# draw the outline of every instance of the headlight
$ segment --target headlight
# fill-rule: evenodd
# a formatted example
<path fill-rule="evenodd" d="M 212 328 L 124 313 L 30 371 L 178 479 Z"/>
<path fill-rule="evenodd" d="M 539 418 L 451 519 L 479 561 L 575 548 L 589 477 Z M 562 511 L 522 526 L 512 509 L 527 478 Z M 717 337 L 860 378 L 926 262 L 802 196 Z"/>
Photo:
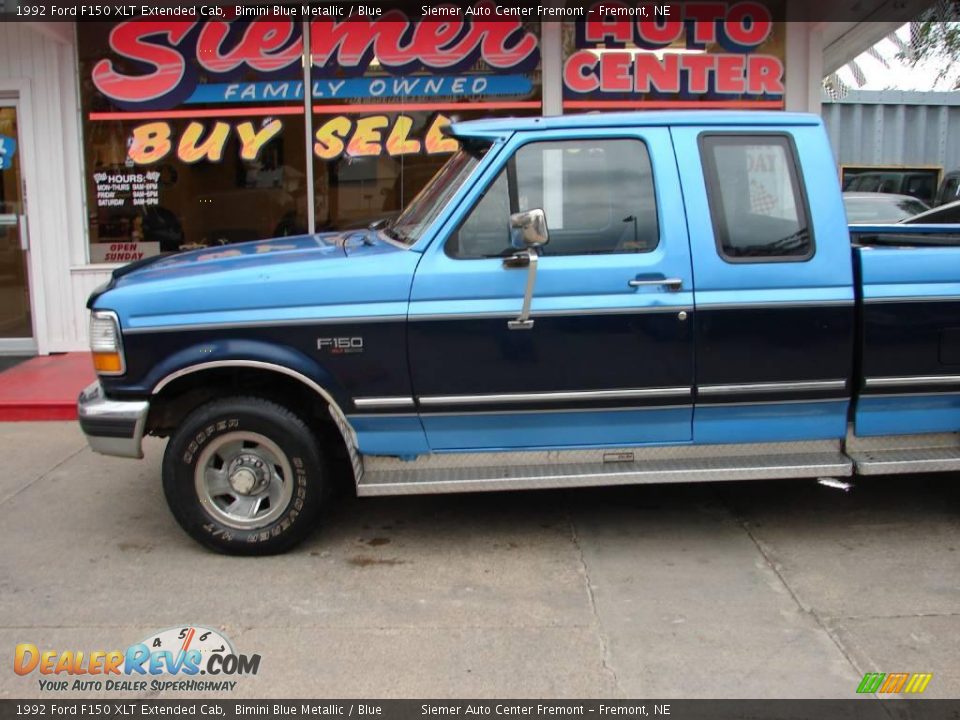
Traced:
<path fill-rule="evenodd" d="M 97 373 L 104 375 L 122 375 L 126 369 L 118 318 L 114 312 L 108 311 L 96 311 L 91 314 L 90 325 L 90 346 L 93 356 L 94 366 Z"/>

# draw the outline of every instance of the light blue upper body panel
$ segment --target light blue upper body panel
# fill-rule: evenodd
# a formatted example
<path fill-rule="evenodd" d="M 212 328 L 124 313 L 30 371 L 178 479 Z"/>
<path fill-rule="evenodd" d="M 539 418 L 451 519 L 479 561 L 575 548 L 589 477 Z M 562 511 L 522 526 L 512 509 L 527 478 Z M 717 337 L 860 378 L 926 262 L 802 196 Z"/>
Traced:
<path fill-rule="evenodd" d="M 143 331 L 150 329 L 245 323 L 259 324 L 326 319 L 335 320 L 356 317 L 405 317 L 410 282 L 420 255 L 386 241 L 375 232 L 363 231 L 287 237 L 192 251 L 166 257 L 118 278 L 114 287 L 96 301 L 95 306 L 117 311 L 124 330 Z"/>

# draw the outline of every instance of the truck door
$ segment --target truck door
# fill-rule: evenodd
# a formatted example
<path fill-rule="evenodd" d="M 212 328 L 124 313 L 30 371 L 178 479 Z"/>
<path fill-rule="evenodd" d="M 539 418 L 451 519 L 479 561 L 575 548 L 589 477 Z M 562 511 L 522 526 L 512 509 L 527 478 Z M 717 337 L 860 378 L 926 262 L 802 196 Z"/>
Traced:
<path fill-rule="evenodd" d="M 795 126 L 750 128 L 735 132 L 728 127 L 681 127 L 672 129 L 686 202 L 696 285 L 695 297 L 696 395 L 694 441 L 700 443 L 766 442 L 839 438 L 845 435 L 851 387 L 854 337 L 854 301 L 851 248 L 835 168 L 826 136 L 816 117 Z"/>
<path fill-rule="evenodd" d="M 638 130 L 590 130 L 588 135 L 556 131 L 514 135 L 477 182 L 458 212 L 454 213 L 420 261 L 412 288 L 408 329 L 411 372 L 417 406 L 431 449 L 558 448 L 680 442 L 691 439 L 693 361 L 691 264 L 679 180 L 668 129 L 646 128 Z M 543 209 L 550 238 L 538 255 L 529 322 L 518 324 L 531 268 L 515 266 L 509 234 L 511 212 Z"/>

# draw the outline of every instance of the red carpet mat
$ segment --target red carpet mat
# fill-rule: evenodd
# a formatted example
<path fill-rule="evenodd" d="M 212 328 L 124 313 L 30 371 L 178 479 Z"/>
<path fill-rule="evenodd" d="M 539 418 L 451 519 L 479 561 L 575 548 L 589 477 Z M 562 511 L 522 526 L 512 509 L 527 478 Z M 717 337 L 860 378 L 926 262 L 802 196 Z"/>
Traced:
<path fill-rule="evenodd" d="M 89 353 L 67 353 L 33 358 L 0 373 L 0 421 L 47 421 L 76 419 L 76 402 L 80 391 L 96 379 Z"/>

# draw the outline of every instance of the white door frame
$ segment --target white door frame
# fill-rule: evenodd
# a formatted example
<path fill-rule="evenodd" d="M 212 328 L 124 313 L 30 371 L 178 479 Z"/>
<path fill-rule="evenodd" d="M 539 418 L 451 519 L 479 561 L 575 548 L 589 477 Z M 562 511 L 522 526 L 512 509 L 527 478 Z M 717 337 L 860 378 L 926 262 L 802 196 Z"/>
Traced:
<path fill-rule="evenodd" d="M 29 244 L 27 252 L 27 278 L 31 311 L 33 337 L 0 339 L 0 355 L 21 354 L 35 354 L 41 349 L 39 339 L 45 336 L 45 315 L 42 289 L 38 286 L 43 277 L 41 270 L 37 265 L 37 253 L 33 252 L 33 247 L 38 238 L 30 234 L 31 228 L 37 227 L 36 216 L 37 210 L 36 203 L 39 193 L 37 186 L 37 169 L 35 165 L 35 152 L 30 81 L 26 79 L 12 78 L 0 78 L 0 105 L 17 109 L 18 153 L 23 185 L 25 189 L 26 220 L 20 231 L 27 234 Z"/>

